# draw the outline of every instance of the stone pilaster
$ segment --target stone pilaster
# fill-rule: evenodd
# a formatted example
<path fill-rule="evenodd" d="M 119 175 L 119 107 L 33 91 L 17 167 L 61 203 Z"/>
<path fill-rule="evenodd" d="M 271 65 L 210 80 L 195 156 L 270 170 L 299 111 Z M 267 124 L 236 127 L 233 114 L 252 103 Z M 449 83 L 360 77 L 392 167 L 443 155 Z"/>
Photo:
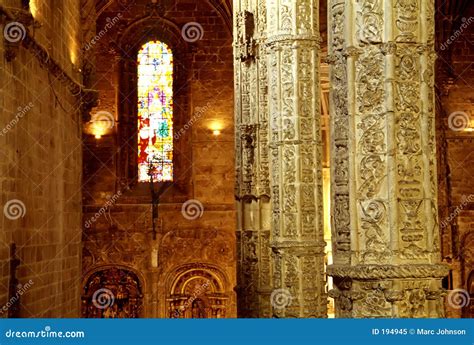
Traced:
<path fill-rule="evenodd" d="M 444 315 L 442 297 L 441 278 L 447 274 L 447 267 L 440 265 L 439 231 L 437 209 L 437 194 L 434 113 L 434 1 L 330 0 L 328 8 L 329 18 L 329 54 L 331 86 L 331 102 L 333 223 L 334 264 L 328 268 L 328 273 L 334 277 L 335 289 L 330 292 L 336 303 L 336 316 L 341 317 L 440 317 Z"/>
<path fill-rule="evenodd" d="M 273 250 L 273 275 L 274 291 L 272 297 L 273 312 L 276 317 L 326 317 L 327 299 L 324 289 L 324 271 L 323 209 L 321 155 L 319 70 L 319 52 L 320 48 L 318 0 L 272 0 L 267 2 L 267 38 L 266 43 L 268 58 L 268 92 L 270 120 L 270 162 L 271 180 L 272 224 L 271 242 Z"/>
<path fill-rule="evenodd" d="M 256 1 L 234 1 L 234 22 L 235 116 L 236 140 L 236 195 L 238 214 L 237 242 L 238 252 L 238 317 L 271 317 L 270 297 L 272 290 L 271 271 L 270 222 L 271 218 L 270 203 L 269 151 L 268 143 L 269 131 L 268 119 L 267 64 L 265 51 L 266 9 L 264 0 Z"/>

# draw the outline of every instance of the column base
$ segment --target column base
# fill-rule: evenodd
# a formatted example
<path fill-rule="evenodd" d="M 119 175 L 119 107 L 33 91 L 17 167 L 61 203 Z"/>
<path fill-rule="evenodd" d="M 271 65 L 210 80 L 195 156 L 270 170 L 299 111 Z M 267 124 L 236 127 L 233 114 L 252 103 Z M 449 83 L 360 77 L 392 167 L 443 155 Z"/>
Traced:
<path fill-rule="evenodd" d="M 335 299 L 336 317 L 341 318 L 433 318 L 444 317 L 444 299 L 445 292 L 441 284 L 441 279 L 447 275 L 450 267 L 440 264 L 414 264 L 412 265 L 359 265 L 355 266 L 343 265 L 334 265 L 328 266 L 327 273 L 334 278 L 334 289 L 329 292 L 329 296 Z"/>

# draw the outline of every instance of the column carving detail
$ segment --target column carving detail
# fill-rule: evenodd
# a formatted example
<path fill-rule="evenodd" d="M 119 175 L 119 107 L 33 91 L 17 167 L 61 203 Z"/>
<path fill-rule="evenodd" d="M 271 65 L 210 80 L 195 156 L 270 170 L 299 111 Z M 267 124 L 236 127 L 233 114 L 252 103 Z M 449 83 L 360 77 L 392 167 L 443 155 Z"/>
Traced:
<path fill-rule="evenodd" d="M 332 145 L 331 149 L 334 265 L 328 267 L 328 273 L 334 277 L 335 289 L 330 292 L 336 303 L 336 316 L 341 317 L 439 317 L 444 316 L 441 281 L 448 271 L 440 262 L 439 230 L 438 226 L 434 94 L 434 1 L 361 0 L 356 2 L 348 0 L 330 0 L 328 8 L 329 26 L 329 55 L 331 86 L 330 96 Z"/>
<path fill-rule="evenodd" d="M 272 290 L 271 271 L 270 222 L 271 217 L 270 204 L 269 152 L 268 141 L 269 132 L 268 115 L 268 92 L 267 63 L 265 51 L 266 13 L 266 1 L 262 0 L 253 1 L 235 0 L 234 5 L 234 33 L 235 107 L 236 153 L 236 197 L 238 213 L 237 243 L 238 251 L 238 317 L 271 317 L 270 297 Z"/>
<path fill-rule="evenodd" d="M 271 200 L 272 206 L 271 241 L 273 252 L 273 284 L 274 292 L 273 315 L 277 317 L 327 317 L 327 296 L 325 292 L 324 269 L 323 211 L 322 180 L 322 154 L 320 124 L 319 57 L 320 49 L 318 0 L 272 0 L 267 2 L 267 33 L 266 46 L 268 58 L 268 76 L 270 170 Z M 286 303 L 280 305 L 279 297 L 286 298 Z"/>

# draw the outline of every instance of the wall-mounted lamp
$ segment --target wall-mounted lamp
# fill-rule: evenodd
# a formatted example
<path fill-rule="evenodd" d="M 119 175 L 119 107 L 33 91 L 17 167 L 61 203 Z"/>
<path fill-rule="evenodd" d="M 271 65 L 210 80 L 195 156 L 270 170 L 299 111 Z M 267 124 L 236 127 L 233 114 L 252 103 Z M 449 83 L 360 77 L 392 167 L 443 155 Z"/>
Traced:
<path fill-rule="evenodd" d="M 219 136 L 221 133 L 223 128 L 223 124 L 220 122 L 215 121 L 210 123 L 209 128 L 212 132 L 213 136 Z"/>
<path fill-rule="evenodd" d="M 113 129 L 115 125 L 115 119 L 113 115 L 109 112 L 105 111 L 99 111 L 91 116 L 91 121 L 87 123 L 85 130 L 88 134 L 94 135 L 95 139 L 99 140 L 105 135 L 110 133 Z"/>

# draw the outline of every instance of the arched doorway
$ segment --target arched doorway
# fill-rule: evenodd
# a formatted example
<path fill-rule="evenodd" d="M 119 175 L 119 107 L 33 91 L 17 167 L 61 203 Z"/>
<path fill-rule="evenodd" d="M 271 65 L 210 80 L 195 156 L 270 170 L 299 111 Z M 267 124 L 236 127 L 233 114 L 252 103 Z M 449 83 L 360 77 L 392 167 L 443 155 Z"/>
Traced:
<path fill-rule="evenodd" d="M 229 305 L 230 295 L 225 291 L 226 281 L 222 273 L 216 269 L 202 265 L 197 264 L 195 265 L 188 265 L 177 270 L 175 274 L 169 290 L 170 294 L 167 300 L 169 317 L 172 318 L 222 318 L 226 317 L 226 309 Z"/>
<path fill-rule="evenodd" d="M 89 276 L 83 288 L 82 303 L 82 316 L 85 318 L 137 318 L 141 316 L 143 294 L 141 284 L 136 274 L 129 270 L 120 268 L 109 268 L 97 271 Z"/>

